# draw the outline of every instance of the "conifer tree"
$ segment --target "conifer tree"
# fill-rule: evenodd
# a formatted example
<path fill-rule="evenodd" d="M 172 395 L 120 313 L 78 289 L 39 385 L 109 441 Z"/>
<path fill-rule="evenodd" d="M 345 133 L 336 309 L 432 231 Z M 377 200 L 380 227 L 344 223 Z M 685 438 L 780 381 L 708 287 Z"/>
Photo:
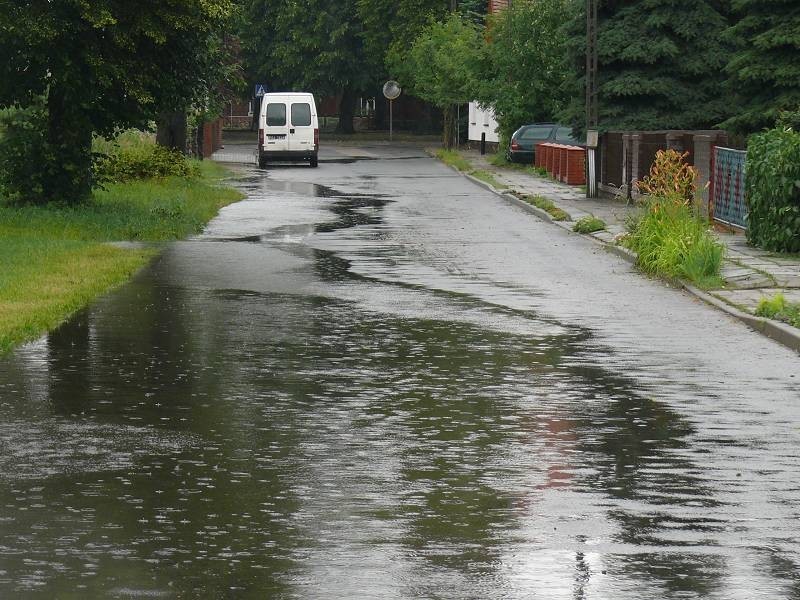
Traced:
<path fill-rule="evenodd" d="M 737 42 L 737 49 L 727 67 L 733 88 L 741 98 L 742 110 L 726 122 L 726 126 L 744 133 L 754 132 L 764 127 L 773 125 L 781 110 L 796 111 L 800 106 L 800 3 L 796 0 L 734 0 L 733 6 L 738 22 L 727 31 L 730 40 Z"/>
<path fill-rule="evenodd" d="M 605 130 L 697 129 L 714 127 L 728 116 L 730 101 L 724 94 L 724 69 L 730 52 L 722 37 L 729 22 L 714 0 L 607 0 L 600 5 L 598 38 L 600 82 L 600 125 Z M 573 92 L 583 88 L 584 66 L 583 57 L 575 55 L 568 62 L 573 73 L 566 85 Z M 583 123 L 583 97 L 570 104 L 563 115 L 564 119 L 576 124 Z M 571 31 L 585 32 L 585 14 L 579 14 Z M 584 51 L 585 46 L 577 43 L 571 46 L 573 54 Z"/>

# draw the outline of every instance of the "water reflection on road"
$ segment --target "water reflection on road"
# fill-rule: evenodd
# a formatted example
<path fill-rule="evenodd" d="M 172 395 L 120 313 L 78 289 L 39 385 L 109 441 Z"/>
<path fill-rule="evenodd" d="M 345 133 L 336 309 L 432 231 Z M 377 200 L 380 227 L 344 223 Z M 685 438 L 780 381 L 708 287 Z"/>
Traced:
<path fill-rule="evenodd" d="M 800 598 L 797 515 L 798 499 L 797 357 L 675 292 L 636 276 L 623 263 L 512 208 L 414 151 L 374 148 L 316 170 L 281 169 L 265 174 L 249 168 L 240 183 L 249 200 L 224 210 L 202 237 L 173 245 L 150 269 L 49 336 L 0 362 L 0 597 L 439 598 Z"/>

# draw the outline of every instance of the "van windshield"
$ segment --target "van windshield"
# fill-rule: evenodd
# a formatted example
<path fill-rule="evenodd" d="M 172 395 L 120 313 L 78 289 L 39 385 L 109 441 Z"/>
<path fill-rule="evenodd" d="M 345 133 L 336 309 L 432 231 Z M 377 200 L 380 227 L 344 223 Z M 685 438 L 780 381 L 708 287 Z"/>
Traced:
<path fill-rule="evenodd" d="M 267 105 L 266 116 L 266 126 L 286 126 L 286 105 L 282 103 L 270 103 Z"/>
<path fill-rule="evenodd" d="M 291 106 L 291 120 L 293 126 L 310 126 L 312 121 L 310 104 L 306 103 L 293 103 Z"/>

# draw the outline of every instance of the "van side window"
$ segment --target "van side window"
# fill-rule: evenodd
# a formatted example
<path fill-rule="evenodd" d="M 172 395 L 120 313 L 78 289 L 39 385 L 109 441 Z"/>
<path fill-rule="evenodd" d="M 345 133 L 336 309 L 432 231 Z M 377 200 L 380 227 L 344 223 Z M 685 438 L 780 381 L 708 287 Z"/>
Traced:
<path fill-rule="evenodd" d="M 286 126 L 286 105 L 282 103 L 270 103 L 267 105 L 266 116 L 266 126 Z"/>
<path fill-rule="evenodd" d="M 311 106 L 307 103 L 293 103 L 291 106 L 291 121 L 293 126 L 310 126 L 312 122 L 311 111 Z"/>

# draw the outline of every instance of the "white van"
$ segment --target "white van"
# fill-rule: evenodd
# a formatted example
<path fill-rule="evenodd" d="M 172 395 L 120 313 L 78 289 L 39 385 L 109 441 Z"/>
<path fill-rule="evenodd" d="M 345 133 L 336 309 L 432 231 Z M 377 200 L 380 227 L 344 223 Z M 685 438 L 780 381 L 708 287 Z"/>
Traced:
<path fill-rule="evenodd" d="M 259 119 L 259 140 L 258 161 L 259 167 L 265 168 L 269 161 L 309 161 L 312 168 L 318 166 L 319 128 L 315 99 L 311 93 L 267 93 L 262 98 Z"/>

